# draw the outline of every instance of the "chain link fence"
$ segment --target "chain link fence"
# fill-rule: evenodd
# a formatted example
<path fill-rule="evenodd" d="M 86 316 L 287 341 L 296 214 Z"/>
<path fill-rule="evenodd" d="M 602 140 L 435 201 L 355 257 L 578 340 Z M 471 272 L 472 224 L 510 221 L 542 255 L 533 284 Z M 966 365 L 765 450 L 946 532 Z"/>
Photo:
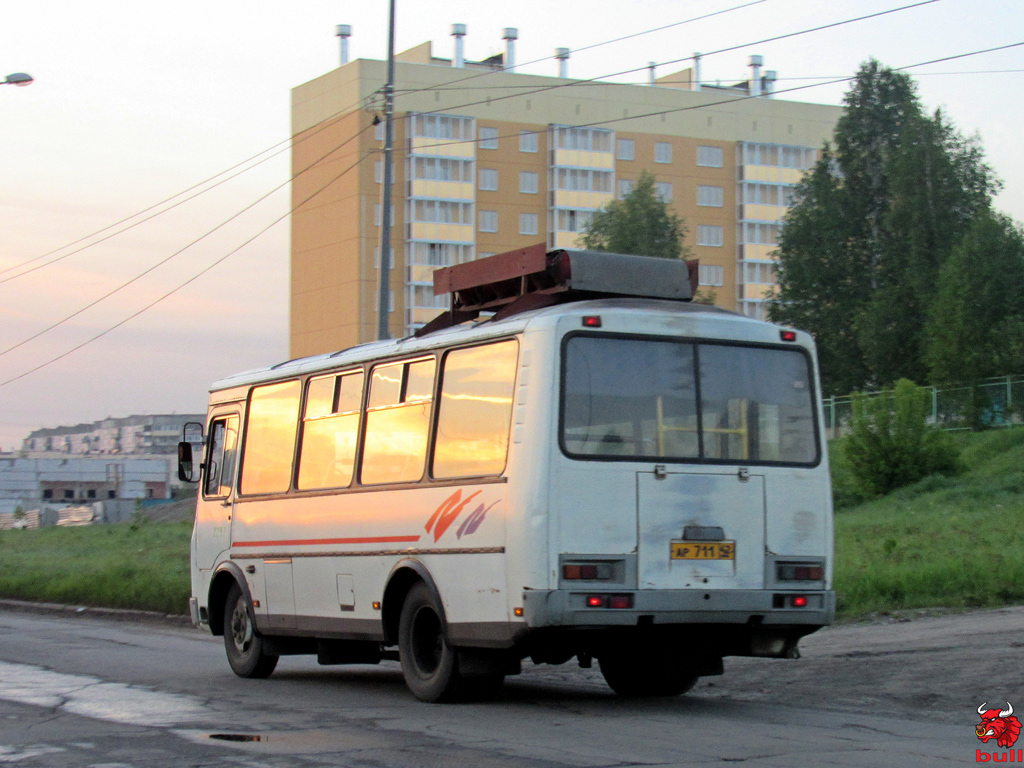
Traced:
<path fill-rule="evenodd" d="M 963 430 L 978 426 L 988 428 L 1006 427 L 1024 424 L 1024 376 L 1007 376 L 984 380 L 972 386 L 947 389 L 929 388 L 931 396 L 931 413 L 928 422 L 947 430 Z M 852 415 L 852 396 L 826 397 L 823 402 L 826 428 L 829 439 L 841 437 L 848 431 Z M 868 393 L 872 397 L 891 397 L 891 391 Z"/>

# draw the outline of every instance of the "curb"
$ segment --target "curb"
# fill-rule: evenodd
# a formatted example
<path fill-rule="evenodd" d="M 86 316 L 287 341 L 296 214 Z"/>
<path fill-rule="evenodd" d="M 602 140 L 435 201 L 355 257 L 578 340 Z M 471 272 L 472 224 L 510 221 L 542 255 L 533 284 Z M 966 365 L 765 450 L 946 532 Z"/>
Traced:
<path fill-rule="evenodd" d="M 60 613 L 61 614 L 127 621 L 140 621 L 192 627 L 191 619 L 188 615 L 172 614 L 132 609 L 122 609 L 92 606 L 36 602 L 6 599 L 0 599 L 0 609 L 4 609 L 29 613 L 46 614 Z"/>

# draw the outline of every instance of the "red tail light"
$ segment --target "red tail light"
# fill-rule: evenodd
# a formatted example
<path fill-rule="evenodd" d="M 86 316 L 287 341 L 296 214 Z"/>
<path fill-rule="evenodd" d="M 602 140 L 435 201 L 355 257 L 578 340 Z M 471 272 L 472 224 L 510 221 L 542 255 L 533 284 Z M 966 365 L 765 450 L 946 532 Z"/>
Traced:
<path fill-rule="evenodd" d="M 808 603 L 808 598 L 802 595 L 798 595 L 791 598 L 791 603 L 793 607 L 800 608 L 807 607 Z"/>
<path fill-rule="evenodd" d="M 592 595 L 587 597 L 587 606 L 591 608 L 600 608 L 605 606 L 605 596 L 601 595 Z"/>

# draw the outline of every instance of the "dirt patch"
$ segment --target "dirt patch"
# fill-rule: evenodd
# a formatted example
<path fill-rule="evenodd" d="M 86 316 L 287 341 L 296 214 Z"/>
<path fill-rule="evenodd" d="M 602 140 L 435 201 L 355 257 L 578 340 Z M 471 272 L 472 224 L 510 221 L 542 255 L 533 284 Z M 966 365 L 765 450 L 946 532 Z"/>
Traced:
<path fill-rule="evenodd" d="M 1008 700 L 1024 712 L 1024 666 L 1022 662 L 1024 607 L 1016 607 L 919 618 L 898 617 L 826 628 L 801 641 L 802 658 L 796 661 L 727 658 L 725 676 L 702 679 L 694 690 L 694 695 L 726 696 L 732 699 L 775 703 L 797 707 L 819 706 L 831 710 L 865 712 L 897 718 L 937 720 L 973 728 L 980 704 L 1003 707 Z"/>
<path fill-rule="evenodd" d="M 196 501 L 194 497 L 143 508 L 136 513 L 139 518 L 152 522 L 175 522 L 185 520 L 194 520 L 196 508 Z"/>

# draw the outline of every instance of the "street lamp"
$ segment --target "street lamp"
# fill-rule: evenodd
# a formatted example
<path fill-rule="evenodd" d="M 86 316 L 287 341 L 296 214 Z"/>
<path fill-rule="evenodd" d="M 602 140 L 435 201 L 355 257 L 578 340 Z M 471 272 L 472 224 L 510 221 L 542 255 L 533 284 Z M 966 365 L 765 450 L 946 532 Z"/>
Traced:
<path fill-rule="evenodd" d="M 8 75 L 3 82 L 0 82 L 0 84 L 10 84 L 22 87 L 30 85 L 34 80 L 34 78 L 28 74 L 19 72 Z"/>

